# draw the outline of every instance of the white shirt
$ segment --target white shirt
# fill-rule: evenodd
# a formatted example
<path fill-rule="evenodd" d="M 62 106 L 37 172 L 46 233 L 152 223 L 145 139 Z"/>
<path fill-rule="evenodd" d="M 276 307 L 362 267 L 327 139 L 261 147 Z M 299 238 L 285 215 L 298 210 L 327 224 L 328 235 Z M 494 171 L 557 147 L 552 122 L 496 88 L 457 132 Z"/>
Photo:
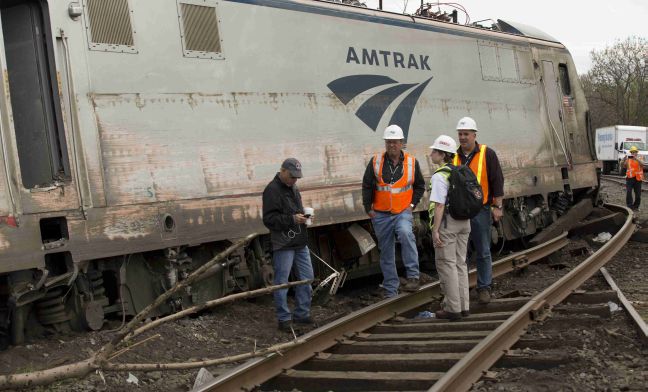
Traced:
<path fill-rule="evenodd" d="M 439 173 L 435 173 L 431 179 L 431 183 L 430 202 L 445 204 L 449 188 L 449 182 L 445 175 Z"/>

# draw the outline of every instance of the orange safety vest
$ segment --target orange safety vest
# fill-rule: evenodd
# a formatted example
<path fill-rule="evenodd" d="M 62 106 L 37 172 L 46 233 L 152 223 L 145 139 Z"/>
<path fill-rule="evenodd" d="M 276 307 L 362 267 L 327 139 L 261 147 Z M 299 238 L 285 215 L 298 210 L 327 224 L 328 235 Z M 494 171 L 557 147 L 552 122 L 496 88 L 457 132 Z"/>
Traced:
<path fill-rule="evenodd" d="M 627 170 L 626 172 L 627 178 L 635 178 L 640 181 L 644 180 L 643 179 L 643 170 L 640 164 L 637 160 L 637 158 L 633 159 L 629 159 L 625 162 L 627 162 Z"/>
<path fill-rule="evenodd" d="M 399 214 L 411 205 L 413 194 L 413 188 L 415 169 L 415 158 L 409 154 L 404 152 L 403 171 L 401 178 L 393 184 L 385 183 L 382 177 L 383 162 L 387 159 L 384 153 L 374 155 L 373 165 L 374 173 L 376 179 L 376 186 L 374 190 L 373 204 L 372 208 L 376 211 L 388 211 L 394 214 Z"/>
<path fill-rule="evenodd" d="M 481 187 L 483 192 L 483 196 L 484 204 L 488 203 L 489 190 L 488 181 L 488 176 L 486 162 L 486 151 L 487 145 L 481 144 L 479 150 L 473 157 L 469 165 L 470 169 L 477 176 L 477 180 Z M 455 166 L 460 166 L 459 152 L 454 155 L 453 164 Z"/>

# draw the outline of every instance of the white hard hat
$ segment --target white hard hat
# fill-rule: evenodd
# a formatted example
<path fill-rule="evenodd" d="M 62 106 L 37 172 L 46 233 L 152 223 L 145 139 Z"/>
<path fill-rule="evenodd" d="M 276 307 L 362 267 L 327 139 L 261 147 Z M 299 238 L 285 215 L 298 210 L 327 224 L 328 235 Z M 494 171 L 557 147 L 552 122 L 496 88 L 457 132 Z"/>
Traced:
<path fill-rule="evenodd" d="M 383 137 L 384 140 L 399 140 L 404 139 L 404 135 L 402 129 L 397 125 L 390 125 L 385 129 Z"/>
<path fill-rule="evenodd" d="M 475 120 L 473 118 L 469 117 L 464 117 L 459 120 L 456 130 L 471 130 L 478 131 L 477 125 Z"/>
<path fill-rule="evenodd" d="M 457 149 L 457 144 L 453 138 L 449 136 L 445 135 L 441 135 L 435 139 L 433 145 L 429 148 L 442 151 L 450 153 L 456 153 Z"/>

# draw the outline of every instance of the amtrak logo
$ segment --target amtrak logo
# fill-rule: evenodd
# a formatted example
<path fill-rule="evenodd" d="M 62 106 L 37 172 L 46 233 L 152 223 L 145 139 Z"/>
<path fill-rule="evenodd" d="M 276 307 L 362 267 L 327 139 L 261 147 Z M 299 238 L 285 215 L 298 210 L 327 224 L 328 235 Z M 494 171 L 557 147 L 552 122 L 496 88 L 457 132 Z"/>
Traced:
<path fill-rule="evenodd" d="M 396 108 L 390 120 L 388 125 L 397 125 L 403 130 L 405 139 L 407 141 L 409 128 L 414 109 L 422 93 L 433 77 L 419 84 L 410 84 L 400 83 L 386 76 L 378 75 L 366 75 L 362 74 L 343 77 L 330 82 L 327 86 L 345 106 L 359 94 L 376 87 L 391 84 L 396 84 L 382 90 L 365 101 L 356 112 L 357 117 L 375 132 L 384 114 L 390 105 L 400 96 L 412 89 Z"/>

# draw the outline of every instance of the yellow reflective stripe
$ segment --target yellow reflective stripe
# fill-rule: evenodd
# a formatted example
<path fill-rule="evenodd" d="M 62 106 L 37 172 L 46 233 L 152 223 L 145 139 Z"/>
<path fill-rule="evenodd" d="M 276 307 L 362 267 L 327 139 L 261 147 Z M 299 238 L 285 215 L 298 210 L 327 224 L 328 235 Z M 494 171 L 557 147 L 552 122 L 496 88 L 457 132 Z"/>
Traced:
<path fill-rule="evenodd" d="M 407 182 L 408 184 L 412 184 L 413 182 L 413 170 L 413 158 L 410 156 L 408 156 L 407 161 L 407 171 L 408 169 Z"/>
<path fill-rule="evenodd" d="M 434 214 L 436 206 L 436 203 L 434 202 L 430 202 L 430 204 L 428 208 L 428 213 L 430 218 L 429 221 L 429 226 L 431 230 L 434 228 Z"/>
<path fill-rule="evenodd" d="M 458 153 L 455 153 L 453 160 L 453 164 L 454 166 L 458 166 L 459 164 L 459 158 Z"/>
<path fill-rule="evenodd" d="M 480 148 L 480 154 L 478 164 L 478 171 L 477 176 L 478 184 L 482 185 L 481 184 L 482 172 L 484 159 L 485 155 L 486 145 L 481 145 Z"/>
<path fill-rule="evenodd" d="M 447 178 L 449 178 L 451 171 L 451 170 L 444 162 L 443 166 L 440 167 L 435 170 L 434 174 L 439 173 L 440 173 L 446 177 Z"/>

